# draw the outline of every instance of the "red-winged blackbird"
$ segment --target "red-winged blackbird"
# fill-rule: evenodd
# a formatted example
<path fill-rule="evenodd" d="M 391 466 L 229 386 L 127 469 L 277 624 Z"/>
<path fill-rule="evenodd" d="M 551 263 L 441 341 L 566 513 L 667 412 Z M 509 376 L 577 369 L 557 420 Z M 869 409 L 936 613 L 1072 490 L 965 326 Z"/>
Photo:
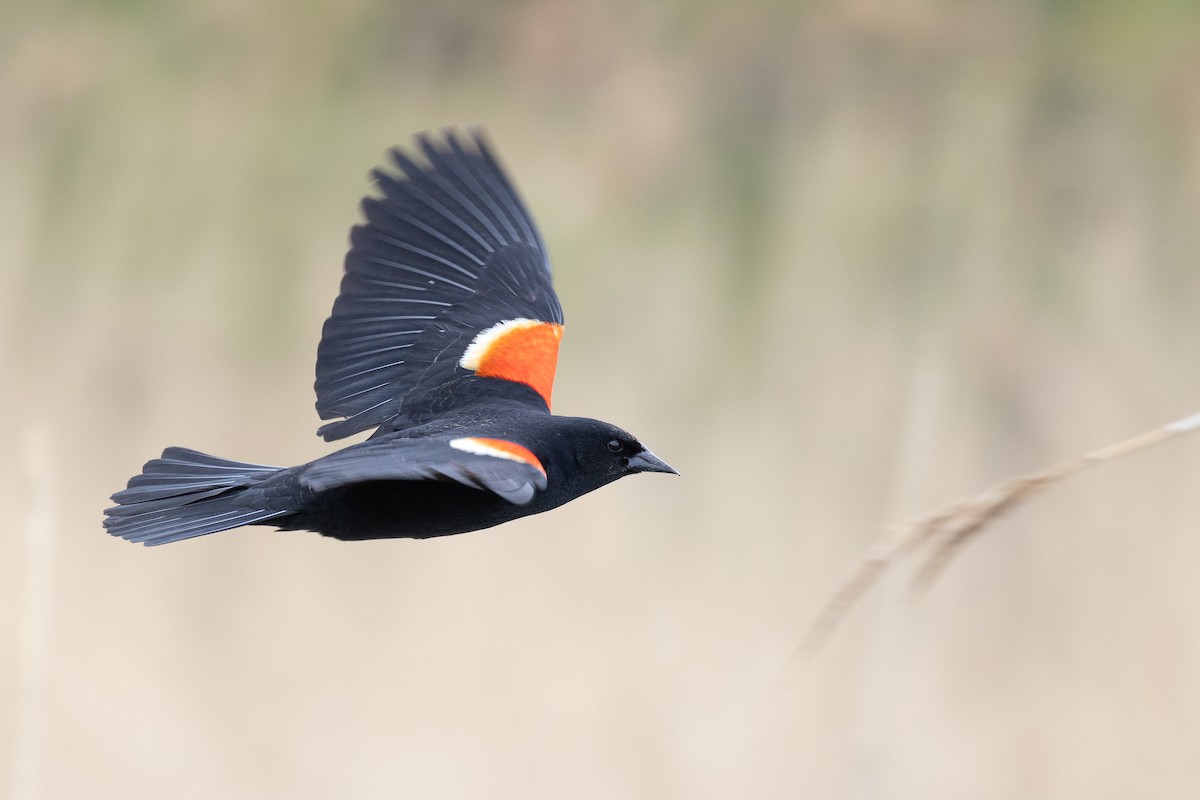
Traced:
<path fill-rule="evenodd" d="M 383 195 L 362 200 L 366 223 L 353 227 L 341 287 L 318 349 L 315 387 L 320 418 L 333 420 L 317 432 L 328 441 L 376 428 L 367 440 L 301 466 L 281 468 L 231 461 L 175 446 L 167 449 L 112 498 L 118 505 L 107 510 L 104 525 L 111 534 L 152 546 L 251 524 L 269 524 L 284 530 L 309 530 L 342 540 L 441 536 L 481 529 L 556 507 L 631 473 L 675 471 L 623 430 L 598 420 L 550 415 L 550 401 L 563 320 L 543 242 L 518 195 L 478 132 L 417 136 L 423 164 L 396 149 L 390 152 L 401 175 L 376 170 L 372 175 Z"/>

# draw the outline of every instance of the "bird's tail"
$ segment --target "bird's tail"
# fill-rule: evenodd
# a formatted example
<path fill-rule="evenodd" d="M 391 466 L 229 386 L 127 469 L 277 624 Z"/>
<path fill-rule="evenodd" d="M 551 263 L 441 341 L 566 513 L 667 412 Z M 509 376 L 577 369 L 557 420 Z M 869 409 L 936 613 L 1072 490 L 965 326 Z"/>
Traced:
<path fill-rule="evenodd" d="M 259 522 L 288 514 L 289 509 L 270 508 L 262 491 L 247 490 L 282 468 L 226 460 L 184 448 L 172 447 L 166 449 L 160 458 L 149 461 L 144 467 L 142 473 L 131 478 L 126 489 L 111 496 L 117 505 L 105 510 L 104 528 L 112 535 L 147 545 L 159 545 Z"/>

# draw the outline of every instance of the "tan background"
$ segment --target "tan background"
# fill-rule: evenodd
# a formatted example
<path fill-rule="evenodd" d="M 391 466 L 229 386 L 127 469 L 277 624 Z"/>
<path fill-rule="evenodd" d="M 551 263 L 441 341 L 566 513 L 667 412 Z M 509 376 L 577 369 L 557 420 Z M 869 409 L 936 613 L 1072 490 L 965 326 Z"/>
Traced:
<path fill-rule="evenodd" d="M 1182 440 L 1080 477 L 1008 519 L 968 552 L 924 602 L 902 604 L 900 582 L 872 595 L 790 692 L 771 685 L 814 611 L 886 521 L 1200 408 L 1200 11 L 1187 2 L 503 2 L 12 2 L 0 11 L 0 410 L 6 420 L 0 490 L 0 796 L 22 798 L 1197 798 L 1200 788 L 1200 440 Z M 462 121 L 485 122 L 546 234 L 568 320 L 555 407 L 627 426 L 684 474 L 632 478 L 543 517 L 444 541 L 347 544 L 254 528 L 149 551 L 106 537 L 99 526 L 106 496 L 168 443 L 266 463 L 293 464 L 331 451 L 313 435 L 312 361 L 368 169 L 412 131 Z"/>

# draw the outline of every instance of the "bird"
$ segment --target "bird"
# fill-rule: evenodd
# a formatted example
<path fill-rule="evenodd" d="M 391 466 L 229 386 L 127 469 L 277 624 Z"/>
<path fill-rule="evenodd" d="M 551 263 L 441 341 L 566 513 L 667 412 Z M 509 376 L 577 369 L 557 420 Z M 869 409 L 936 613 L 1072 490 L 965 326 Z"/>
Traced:
<path fill-rule="evenodd" d="M 104 529 L 116 537 L 151 547 L 250 525 L 309 531 L 342 541 L 438 537 L 480 530 L 550 510 L 626 476 L 646 472 L 679 474 L 629 433 L 602 420 L 551 414 L 551 398 L 564 320 L 543 239 L 482 128 L 451 128 L 414 135 L 414 147 L 390 149 L 391 164 L 371 172 L 376 191 L 361 200 L 362 221 L 352 228 L 339 291 L 322 331 L 316 357 L 316 409 L 324 424 L 317 433 L 328 442 L 372 430 L 366 439 L 304 464 L 286 468 L 229 460 L 182 447 L 168 447 L 110 499 L 117 504 L 105 510 Z"/>

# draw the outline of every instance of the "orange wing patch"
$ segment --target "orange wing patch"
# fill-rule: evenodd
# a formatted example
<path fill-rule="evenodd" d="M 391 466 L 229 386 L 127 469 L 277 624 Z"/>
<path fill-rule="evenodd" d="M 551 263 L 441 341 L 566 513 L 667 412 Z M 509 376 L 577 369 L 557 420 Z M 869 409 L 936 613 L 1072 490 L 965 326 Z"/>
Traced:
<path fill-rule="evenodd" d="M 478 334 L 464 352 L 458 365 L 484 377 L 493 377 L 526 384 L 538 392 L 549 407 L 557 363 L 559 345 L 563 332 L 563 325 L 530 319 L 515 319 L 499 323 Z"/>
<path fill-rule="evenodd" d="M 467 453 L 502 458 L 527 464 L 534 467 L 545 476 L 546 472 L 539 459 L 528 449 L 518 444 L 503 439 L 475 437 L 467 437 L 448 441 L 451 447 Z"/>

